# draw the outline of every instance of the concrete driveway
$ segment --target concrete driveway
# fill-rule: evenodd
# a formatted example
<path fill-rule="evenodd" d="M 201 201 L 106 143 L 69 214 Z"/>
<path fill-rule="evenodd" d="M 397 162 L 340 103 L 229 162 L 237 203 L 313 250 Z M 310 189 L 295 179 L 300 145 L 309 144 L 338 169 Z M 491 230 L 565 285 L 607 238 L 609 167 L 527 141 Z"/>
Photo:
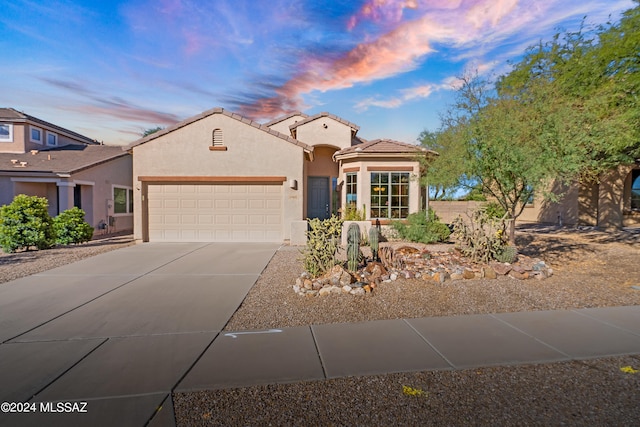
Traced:
<path fill-rule="evenodd" d="M 148 243 L 114 251 L 42 273 L 0 285 L 0 402 L 28 402 L 29 405 L 15 404 L 13 408 L 24 413 L 0 413 L 0 425 L 111 425 L 174 425 L 170 393 L 222 330 L 280 245 L 264 243 L 190 243 L 160 244 Z"/>

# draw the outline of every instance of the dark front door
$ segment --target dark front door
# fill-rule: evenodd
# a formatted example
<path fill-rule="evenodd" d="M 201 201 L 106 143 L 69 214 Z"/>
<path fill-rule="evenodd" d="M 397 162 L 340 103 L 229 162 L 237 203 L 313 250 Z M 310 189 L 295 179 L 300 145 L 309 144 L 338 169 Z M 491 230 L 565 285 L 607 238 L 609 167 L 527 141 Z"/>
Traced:
<path fill-rule="evenodd" d="M 330 215 L 329 179 L 329 177 L 308 177 L 308 187 L 309 189 L 308 196 L 307 217 L 312 218 L 327 219 Z"/>

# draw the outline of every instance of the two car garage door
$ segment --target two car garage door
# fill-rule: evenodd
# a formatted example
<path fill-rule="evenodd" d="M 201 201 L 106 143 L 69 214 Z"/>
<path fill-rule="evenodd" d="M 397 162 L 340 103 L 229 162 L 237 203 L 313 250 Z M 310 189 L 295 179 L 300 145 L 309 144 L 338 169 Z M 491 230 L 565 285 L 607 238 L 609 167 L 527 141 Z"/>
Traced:
<path fill-rule="evenodd" d="M 150 184 L 147 191 L 148 203 L 148 229 L 149 241 L 156 242 L 278 242 L 283 240 L 283 228 L 282 185 L 242 184 Z"/>

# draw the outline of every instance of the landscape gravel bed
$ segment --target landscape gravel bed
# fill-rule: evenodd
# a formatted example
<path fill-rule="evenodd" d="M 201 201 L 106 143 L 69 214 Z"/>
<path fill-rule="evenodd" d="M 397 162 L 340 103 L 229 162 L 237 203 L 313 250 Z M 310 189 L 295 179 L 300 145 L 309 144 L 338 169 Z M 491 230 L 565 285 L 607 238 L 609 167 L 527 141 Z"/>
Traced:
<path fill-rule="evenodd" d="M 306 325 L 420 317 L 581 308 L 640 304 L 640 291 L 632 286 L 640 286 L 640 236 L 631 237 L 628 241 L 613 239 L 608 234 L 599 232 L 585 233 L 563 233 L 520 232 L 518 236 L 518 246 L 524 254 L 542 259 L 553 267 L 554 275 L 544 280 L 517 280 L 509 277 L 448 281 L 443 284 L 417 279 L 403 279 L 381 284 L 370 295 L 354 296 L 349 294 L 306 297 L 296 294 L 292 288 L 303 269 L 300 247 L 284 246 L 277 252 L 243 302 L 226 326 L 225 331 L 233 331 L 301 326 Z M 437 250 L 447 249 L 439 244 Z"/>
<path fill-rule="evenodd" d="M 0 283 L 6 282 L 45 271 L 57 267 L 120 248 L 133 245 L 134 241 L 131 234 L 117 234 L 119 235 L 97 236 L 91 241 L 82 244 L 58 246 L 51 249 L 36 251 L 22 251 L 14 253 L 8 253 L 0 252 Z"/>
<path fill-rule="evenodd" d="M 528 426 L 633 426 L 640 422 L 640 406 L 638 402 L 640 375 L 620 370 L 628 366 L 640 364 L 640 358 L 635 355 L 614 358 L 535 365 L 487 368 L 453 371 L 437 371 L 342 378 L 321 381 L 248 387 L 244 388 L 174 394 L 174 405 L 178 426 L 301 426 L 306 425 L 329 426 Z"/>

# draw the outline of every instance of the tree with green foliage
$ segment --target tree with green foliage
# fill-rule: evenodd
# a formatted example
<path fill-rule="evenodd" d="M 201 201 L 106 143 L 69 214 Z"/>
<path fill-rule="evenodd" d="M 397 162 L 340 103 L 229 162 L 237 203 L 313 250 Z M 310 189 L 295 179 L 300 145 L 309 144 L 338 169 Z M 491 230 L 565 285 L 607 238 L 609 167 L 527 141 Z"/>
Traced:
<path fill-rule="evenodd" d="M 430 198 L 436 200 L 444 200 L 452 198 L 454 194 L 466 183 L 462 182 L 464 174 L 463 154 L 465 149 L 462 139 L 458 138 L 455 132 L 456 128 L 450 127 L 434 132 L 426 130 L 421 133 L 419 137 L 422 146 L 439 154 L 436 158 L 430 157 L 420 156 L 419 159 L 422 169 L 428 172 L 421 174 L 421 185 L 427 188 L 430 193 Z"/>
<path fill-rule="evenodd" d="M 465 77 L 456 102 L 446 116 L 447 130 L 455 133 L 459 144 L 463 145 L 465 151 L 456 154 L 458 162 L 463 169 L 461 176 L 466 182 L 472 182 L 506 211 L 511 222 L 510 241 L 515 239 L 514 221 L 521 213 L 534 192 L 544 190 L 552 180 L 570 176 L 572 172 L 579 169 L 579 157 L 574 154 L 575 144 L 558 138 L 558 128 L 563 126 L 561 108 L 541 90 L 531 97 L 517 97 L 493 91 L 488 83 L 476 75 Z"/>
<path fill-rule="evenodd" d="M 62 245 L 83 243 L 92 239 L 94 228 L 85 221 L 85 212 L 81 209 L 77 207 L 72 208 L 64 211 L 53 219 L 53 226 L 56 237 L 56 243 Z"/>
<path fill-rule="evenodd" d="M 492 85 L 476 76 L 465 76 L 456 101 L 443 118 L 442 127 L 436 136 L 427 139 L 440 144 L 440 155 L 429 167 L 439 184 L 455 182 L 446 173 L 457 175 L 458 184 L 474 183 L 505 210 L 511 222 L 509 237 L 514 240 L 514 223 L 534 194 L 543 194 L 552 201 L 560 196 L 547 191 L 553 181 L 564 183 L 597 179 L 600 174 L 622 164 L 628 164 L 640 157 L 640 54 L 640 0 L 635 0 L 638 6 L 626 12 L 618 24 L 608 24 L 593 31 L 585 31 L 583 27 L 577 32 L 558 35 L 549 43 L 542 43 L 528 50 L 523 60 L 516 64 L 512 71 Z M 444 138 L 440 135 L 449 135 L 452 139 Z M 448 166 L 450 171 L 442 172 Z"/>
<path fill-rule="evenodd" d="M 144 130 L 141 134 L 142 137 L 145 137 L 155 133 L 164 129 L 163 127 L 157 126 L 158 127 L 151 128 Z"/>
<path fill-rule="evenodd" d="M 530 48 L 522 61 L 515 65 L 514 70 L 499 81 L 497 87 L 500 92 L 515 97 L 528 97 L 537 96 L 536 92 L 540 86 L 546 87 L 549 95 L 557 102 L 564 104 L 564 125 L 562 129 L 564 140 L 573 140 L 579 145 L 583 163 L 578 176 L 583 180 L 597 180 L 599 175 L 621 164 L 630 164 L 640 156 L 640 1 L 635 0 L 636 6 L 625 12 L 618 24 L 609 23 L 589 31 L 583 25 L 578 31 L 556 35 L 552 41 Z"/>
<path fill-rule="evenodd" d="M 5 252 L 10 253 L 20 249 L 30 250 L 34 247 L 38 249 L 46 249 L 51 247 L 55 240 L 55 233 L 52 226 L 52 220 L 48 213 L 48 199 L 35 196 L 16 195 L 11 204 L 0 207 L 0 246 Z"/>

